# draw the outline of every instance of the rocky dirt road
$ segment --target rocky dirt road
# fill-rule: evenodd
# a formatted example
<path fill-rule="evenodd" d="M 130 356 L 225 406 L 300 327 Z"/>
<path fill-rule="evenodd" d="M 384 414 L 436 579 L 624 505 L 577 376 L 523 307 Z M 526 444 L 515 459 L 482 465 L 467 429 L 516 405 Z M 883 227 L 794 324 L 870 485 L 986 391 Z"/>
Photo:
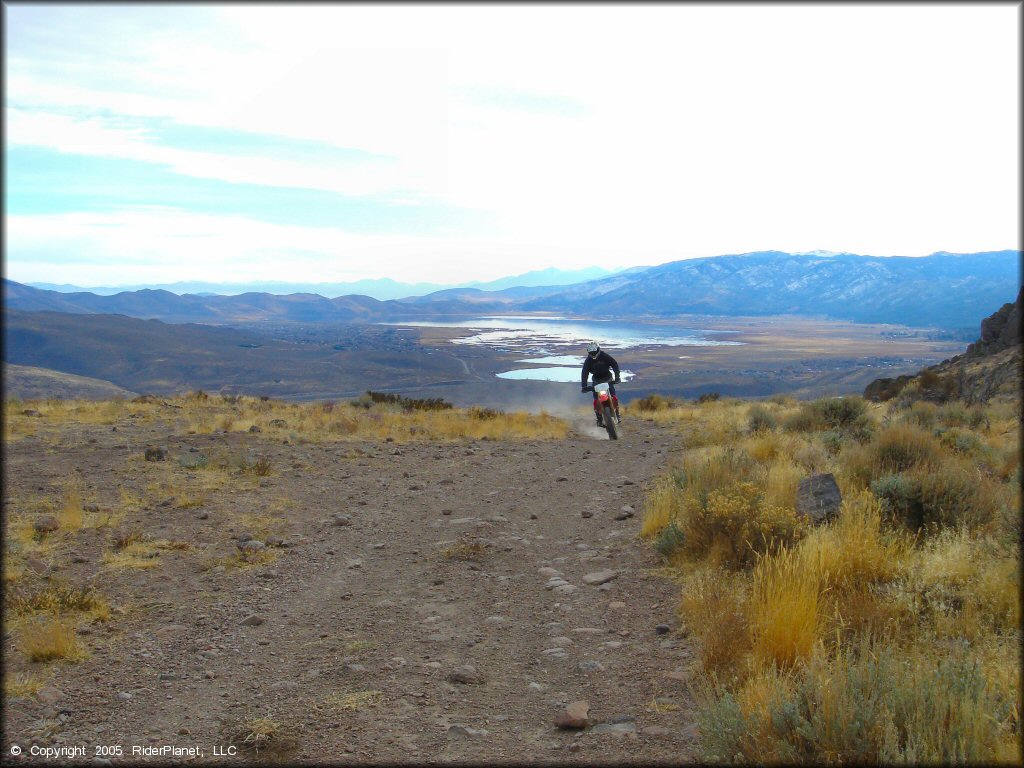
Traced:
<path fill-rule="evenodd" d="M 696 760 L 694 720 L 684 681 L 692 652 L 676 628 L 677 587 L 658 575 L 655 551 L 637 537 L 644 490 L 678 447 L 678 439 L 644 421 L 624 423 L 620 441 L 607 441 L 582 426 L 565 441 L 422 443 L 351 443 L 284 445 L 246 434 L 172 435 L 159 426 L 91 427 L 59 451 L 61 466 L 39 460 L 31 437 L 12 444 L 5 459 L 9 501 L 50 483 L 75 466 L 92 481 L 94 495 L 116 498 L 118 477 L 128 463 L 139 483 L 159 465 L 139 459 L 145 443 L 166 445 L 169 458 L 222 445 L 259 447 L 276 469 L 270 477 L 210 492 L 200 508 L 152 505 L 136 517 L 150 535 L 191 543 L 190 550 L 162 552 L 157 568 L 112 569 L 101 562 L 111 531 L 81 531 L 46 577 L 93 583 L 116 605 L 110 621 L 85 629 L 91 657 L 77 664 L 57 664 L 39 698 L 8 699 L 3 749 L 84 744 L 91 760 L 94 745 L 157 747 L 198 747 L 206 755 L 192 762 L 252 760 L 251 753 L 214 758 L 241 721 L 268 717 L 292 743 L 276 757 L 308 763 L 676 763 Z M 222 564 L 248 535 L 239 513 L 279 515 L 280 556 L 267 564 L 238 568 Z M 572 701 L 589 702 L 589 729 L 557 729 L 552 721 Z M 181 762 L 180 758 L 136 756 L 131 761 Z M 8 635 L 4 650 L 17 654 Z"/>

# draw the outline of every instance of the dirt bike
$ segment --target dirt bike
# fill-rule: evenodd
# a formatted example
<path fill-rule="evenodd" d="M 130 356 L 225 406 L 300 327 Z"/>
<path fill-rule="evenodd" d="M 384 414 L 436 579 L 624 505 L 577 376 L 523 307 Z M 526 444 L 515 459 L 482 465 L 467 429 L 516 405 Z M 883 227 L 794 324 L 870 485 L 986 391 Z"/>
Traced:
<path fill-rule="evenodd" d="M 594 400 L 594 408 L 599 420 L 599 426 L 603 427 L 607 432 L 610 440 L 618 440 L 617 426 L 619 422 L 618 413 L 618 401 L 617 396 L 611 394 L 609 381 L 592 385 L 586 386 L 583 391 L 594 392 L 598 395 Z"/>

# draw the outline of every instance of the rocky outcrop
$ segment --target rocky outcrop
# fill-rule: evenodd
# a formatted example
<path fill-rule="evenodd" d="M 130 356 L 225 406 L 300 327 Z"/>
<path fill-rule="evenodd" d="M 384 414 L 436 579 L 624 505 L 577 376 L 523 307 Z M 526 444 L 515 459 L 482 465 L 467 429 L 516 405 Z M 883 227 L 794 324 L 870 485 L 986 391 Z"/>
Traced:
<path fill-rule="evenodd" d="M 903 392 L 909 385 L 914 384 L 921 399 L 937 402 L 945 402 L 952 399 L 963 399 L 967 404 L 984 403 L 996 397 L 1019 395 L 1021 389 L 1022 365 L 1021 325 L 1024 288 L 1020 288 L 1015 302 L 1005 304 L 995 313 L 982 321 L 980 339 L 969 346 L 965 353 L 921 370 L 917 375 L 878 379 L 870 383 L 864 390 L 863 398 L 877 402 L 889 400 Z"/>
<path fill-rule="evenodd" d="M 1005 304 L 994 314 L 982 321 L 981 326 L 981 338 L 969 346 L 964 355 L 965 358 L 975 358 L 995 354 L 1004 350 L 1021 344 L 1021 320 L 1022 296 L 1024 296 L 1024 288 L 1022 288 L 1015 302 Z"/>

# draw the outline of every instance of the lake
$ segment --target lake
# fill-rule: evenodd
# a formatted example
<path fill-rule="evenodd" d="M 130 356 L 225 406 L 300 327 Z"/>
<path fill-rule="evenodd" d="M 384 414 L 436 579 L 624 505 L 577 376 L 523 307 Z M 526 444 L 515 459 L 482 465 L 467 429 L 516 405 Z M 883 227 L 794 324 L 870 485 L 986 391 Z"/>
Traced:
<path fill-rule="evenodd" d="M 465 329 L 465 335 L 452 339 L 453 344 L 477 345 L 491 347 L 497 351 L 518 353 L 532 356 L 517 361 L 546 367 L 521 368 L 496 374 L 499 378 L 556 381 L 578 381 L 586 344 L 593 339 L 614 354 L 614 350 L 649 349 L 665 346 L 707 346 L 738 345 L 742 343 L 721 338 L 735 332 L 691 329 L 665 324 L 633 323 L 615 320 L 584 320 L 561 317 L 546 317 L 499 315 L 455 321 L 420 321 L 386 324 L 409 327 L 440 327 Z M 570 351 L 579 350 L 579 354 L 566 354 Z"/>

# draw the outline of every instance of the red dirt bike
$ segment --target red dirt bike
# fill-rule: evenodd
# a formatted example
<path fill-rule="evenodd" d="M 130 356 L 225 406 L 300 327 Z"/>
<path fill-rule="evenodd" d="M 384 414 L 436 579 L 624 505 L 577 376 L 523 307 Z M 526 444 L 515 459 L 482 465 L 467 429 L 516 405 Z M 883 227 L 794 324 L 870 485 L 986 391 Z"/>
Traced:
<path fill-rule="evenodd" d="M 586 386 L 584 391 L 594 392 L 598 395 L 594 400 L 594 408 L 599 420 L 599 426 L 603 427 L 607 432 L 610 440 L 618 440 L 617 426 L 619 422 L 618 413 L 618 401 L 617 396 L 611 394 L 609 382 Z"/>

